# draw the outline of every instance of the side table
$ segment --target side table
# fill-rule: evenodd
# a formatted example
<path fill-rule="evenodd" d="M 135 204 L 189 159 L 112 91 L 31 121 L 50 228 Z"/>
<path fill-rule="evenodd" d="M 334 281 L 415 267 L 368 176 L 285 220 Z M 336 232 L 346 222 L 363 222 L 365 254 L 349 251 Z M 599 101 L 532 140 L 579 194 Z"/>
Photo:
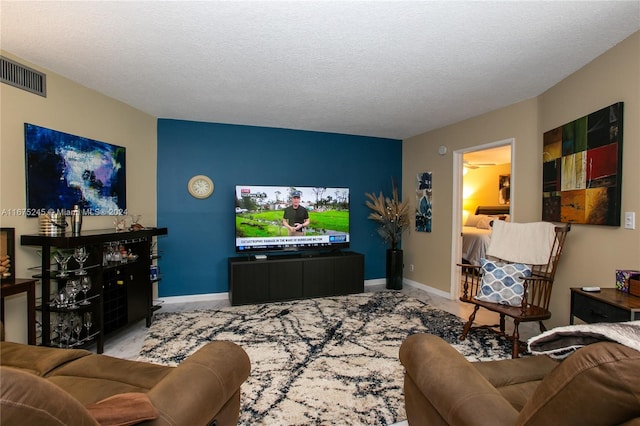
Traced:
<path fill-rule="evenodd" d="M 584 291 L 580 288 L 571 288 L 571 301 L 570 324 L 574 324 L 574 317 L 578 317 L 587 323 L 608 322 L 606 323 L 640 320 L 640 297 L 621 292 L 615 288 L 601 288 L 601 292 L 588 292 Z"/>
<path fill-rule="evenodd" d="M 17 279 L 7 282 L 2 282 L 0 288 L 0 321 L 4 322 L 4 315 L 5 311 L 4 307 L 5 297 L 25 292 L 27 293 L 27 304 L 28 326 L 28 344 L 32 345 L 36 345 L 36 331 L 35 308 L 35 285 L 38 279 L 25 279 L 15 278 Z"/>

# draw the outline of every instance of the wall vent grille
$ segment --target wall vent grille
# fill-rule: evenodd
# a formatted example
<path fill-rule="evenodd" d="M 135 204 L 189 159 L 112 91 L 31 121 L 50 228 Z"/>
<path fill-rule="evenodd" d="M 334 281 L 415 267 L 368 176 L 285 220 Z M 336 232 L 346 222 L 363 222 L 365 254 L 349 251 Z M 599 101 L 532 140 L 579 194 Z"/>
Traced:
<path fill-rule="evenodd" d="M 0 64 L 1 74 L 0 81 L 7 84 L 41 96 L 46 97 L 46 74 L 37 71 L 4 57 L 0 56 Z"/>

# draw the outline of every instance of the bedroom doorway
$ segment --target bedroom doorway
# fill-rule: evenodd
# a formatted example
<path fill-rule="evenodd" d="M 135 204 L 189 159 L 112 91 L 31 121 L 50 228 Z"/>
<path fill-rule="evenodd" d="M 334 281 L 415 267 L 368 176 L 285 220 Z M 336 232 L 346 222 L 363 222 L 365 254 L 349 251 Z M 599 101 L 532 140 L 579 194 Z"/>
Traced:
<path fill-rule="evenodd" d="M 514 146 L 515 138 L 503 140 L 455 151 L 453 155 L 454 164 L 453 173 L 454 194 L 453 199 L 452 256 L 452 267 L 450 291 L 450 295 L 453 300 L 457 299 L 460 291 L 460 268 L 456 266 L 463 258 L 463 227 L 469 220 L 469 225 L 473 225 L 476 211 L 479 207 L 485 211 L 498 211 L 502 214 L 510 214 L 513 210 L 514 201 L 511 188 L 515 185 L 515 170 L 513 166 Z M 479 228 L 478 233 L 484 232 Z"/>

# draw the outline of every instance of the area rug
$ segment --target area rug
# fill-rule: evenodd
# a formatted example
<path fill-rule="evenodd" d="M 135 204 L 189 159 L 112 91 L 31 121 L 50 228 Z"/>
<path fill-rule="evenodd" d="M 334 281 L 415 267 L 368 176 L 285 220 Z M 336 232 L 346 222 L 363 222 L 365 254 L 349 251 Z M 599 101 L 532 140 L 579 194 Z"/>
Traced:
<path fill-rule="evenodd" d="M 474 331 L 463 343 L 458 340 L 464 323 L 458 317 L 398 292 L 385 291 L 345 296 L 225 308 L 217 310 L 176 313 L 158 313 L 146 336 L 139 360 L 167 365 L 177 365 L 204 344 L 216 340 L 229 340 L 242 346 L 251 359 L 251 374 L 241 388 L 241 409 L 239 425 L 307 425 L 311 424 L 388 425 L 404 420 L 403 369 L 398 357 L 399 346 L 407 336 L 416 333 L 431 333 L 442 337 L 470 360 L 488 360 L 510 358 L 511 346 L 507 339 L 485 330 Z"/>

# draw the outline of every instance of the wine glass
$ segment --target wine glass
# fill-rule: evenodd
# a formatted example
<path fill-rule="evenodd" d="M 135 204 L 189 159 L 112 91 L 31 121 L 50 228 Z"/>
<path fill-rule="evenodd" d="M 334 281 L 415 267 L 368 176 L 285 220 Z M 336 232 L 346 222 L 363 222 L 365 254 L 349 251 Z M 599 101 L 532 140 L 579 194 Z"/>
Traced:
<path fill-rule="evenodd" d="M 92 325 L 92 313 L 90 312 L 85 312 L 83 317 L 84 321 L 84 325 L 87 331 L 87 338 L 90 334 L 90 330 Z"/>
<path fill-rule="evenodd" d="M 62 288 L 57 294 L 54 298 L 51 304 L 57 308 L 65 308 L 68 303 L 68 296 L 65 288 Z"/>
<path fill-rule="evenodd" d="M 81 330 L 82 332 L 83 324 L 82 320 L 79 316 L 75 315 L 74 315 L 72 319 L 72 328 L 74 333 L 75 331 L 77 338 L 76 336 L 76 340 L 79 344 L 81 340 L 80 337 Z"/>
<path fill-rule="evenodd" d="M 65 288 L 69 296 L 70 301 L 69 309 L 76 309 L 79 307 L 76 303 L 76 296 L 80 290 L 80 284 L 78 279 L 68 279 Z"/>
<path fill-rule="evenodd" d="M 87 299 L 87 294 L 89 290 L 90 290 L 92 286 L 92 282 L 90 277 L 87 275 L 83 275 L 80 279 L 80 286 L 81 290 L 84 294 L 84 298 L 82 302 L 80 302 L 80 305 L 89 305 L 90 303 Z"/>
<path fill-rule="evenodd" d="M 67 347 L 71 346 L 77 341 L 74 337 L 75 327 L 77 320 L 76 322 L 76 317 L 75 315 L 71 315 L 68 319 L 68 329 L 69 335 L 67 339 L 68 342 Z"/>
<path fill-rule="evenodd" d="M 56 251 L 54 254 L 54 259 L 60 265 L 60 270 L 56 276 L 59 277 L 68 277 L 67 269 L 67 265 L 72 256 L 71 254 L 61 251 Z"/>
<path fill-rule="evenodd" d="M 83 268 L 84 261 L 85 262 L 88 258 L 88 253 L 85 247 L 76 247 L 74 251 L 73 257 L 77 262 L 79 266 L 79 270 L 76 273 L 76 275 L 86 275 L 87 273 Z"/>
<path fill-rule="evenodd" d="M 63 346 L 63 336 L 65 329 L 65 325 L 64 320 L 61 315 L 60 317 L 59 315 L 57 326 L 56 324 L 57 332 L 58 345 L 61 349 Z"/>

